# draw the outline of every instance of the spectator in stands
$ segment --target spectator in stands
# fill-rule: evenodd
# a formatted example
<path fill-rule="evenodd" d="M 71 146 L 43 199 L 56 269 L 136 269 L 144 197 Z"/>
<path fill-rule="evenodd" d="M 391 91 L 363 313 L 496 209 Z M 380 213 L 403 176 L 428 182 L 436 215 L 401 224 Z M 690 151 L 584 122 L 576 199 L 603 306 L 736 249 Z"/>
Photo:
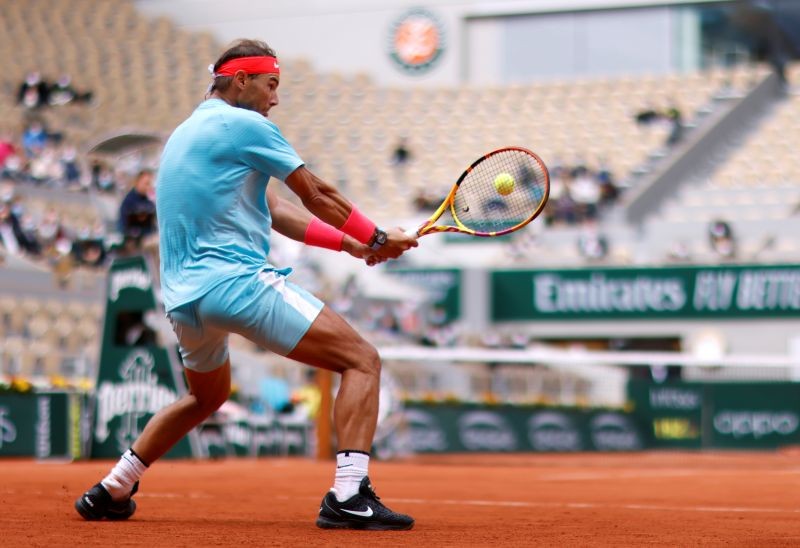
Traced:
<path fill-rule="evenodd" d="M 87 103 L 91 101 L 93 95 L 91 91 L 87 92 L 78 92 L 71 84 L 71 76 L 65 74 L 61 76 L 49 90 L 48 95 L 48 104 L 51 106 L 59 106 L 68 104 L 72 102 L 79 103 Z"/>
<path fill-rule="evenodd" d="M 667 122 L 671 128 L 666 143 L 671 146 L 678 143 L 682 139 L 684 130 L 681 111 L 674 105 L 664 111 L 660 111 L 652 108 L 648 108 L 638 112 L 635 116 L 636 124 L 645 125 L 660 122 Z"/>
<path fill-rule="evenodd" d="M 620 194 L 620 190 L 617 186 L 610 170 L 602 163 L 596 174 L 596 179 L 600 187 L 601 196 L 600 201 L 600 206 L 607 206 L 613 204 L 618 198 Z"/>
<path fill-rule="evenodd" d="M 49 207 L 45 212 L 37 228 L 37 233 L 38 239 L 42 246 L 43 250 L 46 255 L 52 254 L 58 241 L 66 237 L 66 234 L 61 222 L 59 214 L 55 207 Z"/>
<path fill-rule="evenodd" d="M 412 156 L 407 143 L 407 139 L 403 136 L 394 149 L 392 155 L 392 164 L 401 168 L 407 165 L 407 163 L 411 161 Z"/>
<path fill-rule="evenodd" d="M 64 175 L 64 167 L 60 160 L 58 151 L 54 146 L 47 144 L 40 153 L 31 159 L 30 164 L 30 176 L 33 182 L 42 184 L 47 183 L 62 182 Z"/>
<path fill-rule="evenodd" d="M 4 167 L 7 159 L 13 155 L 15 155 L 16 151 L 13 138 L 9 132 L 3 132 L 0 136 L 0 172 Z"/>
<path fill-rule="evenodd" d="M 113 170 L 107 166 L 100 162 L 94 162 L 91 167 L 91 185 L 99 190 L 106 192 L 112 192 L 116 187 L 116 182 Z"/>
<path fill-rule="evenodd" d="M 25 165 L 20 155 L 15 153 L 7 157 L 4 164 L 0 165 L 0 177 L 12 180 L 12 181 L 19 182 L 24 181 L 27 177 L 25 170 Z"/>
<path fill-rule="evenodd" d="M 23 132 L 22 143 L 25 153 L 28 158 L 32 158 L 38 156 L 44 149 L 48 142 L 48 134 L 42 122 L 38 120 L 33 120 Z"/>
<path fill-rule="evenodd" d="M 4 247 L 12 254 L 26 253 L 36 255 L 40 254 L 41 248 L 36 238 L 35 228 L 31 217 L 25 215 L 25 211 L 20 198 L 15 197 L 8 201 L 4 201 L 0 206 L 0 238 Z"/>
<path fill-rule="evenodd" d="M 665 118 L 670 122 L 670 132 L 667 139 L 667 144 L 671 146 L 676 144 L 682 140 L 684 129 L 682 119 L 682 113 L 676 106 L 672 106 L 665 112 Z"/>
<path fill-rule="evenodd" d="M 566 224 L 570 225 L 576 223 L 578 219 L 575 202 L 571 194 L 571 172 L 566 168 L 557 165 L 552 170 L 551 177 L 550 200 L 551 204 L 548 208 L 548 213 L 552 213 L 551 221 L 556 224 Z"/>
<path fill-rule="evenodd" d="M 609 245 L 607 237 L 601 233 L 597 224 L 595 221 L 588 221 L 584 227 L 583 231 L 578 239 L 578 246 L 581 256 L 590 261 L 600 261 L 607 257 L 609 250 Z"/>
<path fill-rule="evenodd" d="M 48 100 L 49 86 L 47 82 L 43 80 L 39 72 L 30 72 L 20 86 L 18 92 L 17 99 L 17 103 L 29 109 L 37 109 L 47 104 Z"/>
<path fill-rule="evenodd" d="M 584 166 L 579 166 L 573 170 L 572 177 L 572 182 L 570 186 L 570 194 L 577 209 L 577 214 L 580 219 L 589 220 L 595 219 L 597 216 L 599 204 L 602 197 L 602 191 L 600 186 L 592 173 Z"/>
<path fill-rule="evenodd" d="M 736 246 L 735 239 L 732 228 L 728 222 L 719 219 L 712 222 L 709 227 L 709 235 L 711 248 L 721 259 L 731 259 L 735 257 L 736 253 Z"/>
<path fill-rule="evenodd" d="M 667 252 L 667 258 L 674 262 L 687 262 L 691 260 L 691 253 L 688 246 L 684 240 L 676 240 L 671 245 Z"/>
<path fill-rule="evenodd" d="M 62 166 L 64 183 L 68 186 L 78 185 L 80 183 L 81 171 L 75 146 L 71 145 L 66 145 L 61 151 L 60 162 Z"/>
<path fill-rule="evenodd" d="M 408 147 L 407 140 L 404 136 L 396 146 L 392 154 L 392 164 L 394 168 L 396 180 L 396 184 L 402 189 L 401 185 L 405 182 L 407 167 L 413 157 Z"/>
<path fill-rule="evenodd" d="M 151 197 L 153 190 L 153 170 L 143 169 L 136 175 L 131 189 L 121 203 L 119 213 L 119 229 L 125 240 L 126 244 L 130 244 L 134 248 L 138 248 L 142 244 L 142 239 L 154 233 L 156 228 L 156 207 Z"/>
<path fill-rule="evenodd" d="M 98 267 L 103 265 L 107 256 L 104 239 L 101 235 L 97 235 L 91 232 L 87 228 L 79 232 L 72 244 L 72 253 L 76 263 L 94 267 Z"/>

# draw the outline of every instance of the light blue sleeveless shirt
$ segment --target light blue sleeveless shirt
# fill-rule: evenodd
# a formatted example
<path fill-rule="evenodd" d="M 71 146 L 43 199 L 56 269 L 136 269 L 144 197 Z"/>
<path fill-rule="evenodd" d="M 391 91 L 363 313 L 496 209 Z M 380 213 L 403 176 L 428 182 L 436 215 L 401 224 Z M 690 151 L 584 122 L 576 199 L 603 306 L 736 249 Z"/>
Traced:
<path fill-rule="evenodd" d="M 156 185 L 156 201 L 160 243 L 160 264 L 162 295 L 166 311 L 196 300 L 221 283 L 232 278 L 255 273 L 269 267 L 267 259 L 270 249 L 271 216 L 266 204 L 266 188 L 270 177 L 283 180 L 304 163 L 273 123 L 256 112 L 231 106 L 220 99 L 209 99 L 201 104 L 172 134 L 163 150 Z"/>

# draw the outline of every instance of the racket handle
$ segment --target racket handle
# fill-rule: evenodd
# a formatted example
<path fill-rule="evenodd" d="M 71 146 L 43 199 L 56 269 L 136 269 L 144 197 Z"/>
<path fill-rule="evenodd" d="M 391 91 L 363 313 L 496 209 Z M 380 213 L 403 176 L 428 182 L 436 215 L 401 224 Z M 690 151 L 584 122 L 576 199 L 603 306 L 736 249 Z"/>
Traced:
<path fill-rule="evenodd" d="M 418 231 L 417 229 L 409 229 L 404 232 L 405 234 L 406 235 L 410 237 L 416 238 L 419 236 Z"/>

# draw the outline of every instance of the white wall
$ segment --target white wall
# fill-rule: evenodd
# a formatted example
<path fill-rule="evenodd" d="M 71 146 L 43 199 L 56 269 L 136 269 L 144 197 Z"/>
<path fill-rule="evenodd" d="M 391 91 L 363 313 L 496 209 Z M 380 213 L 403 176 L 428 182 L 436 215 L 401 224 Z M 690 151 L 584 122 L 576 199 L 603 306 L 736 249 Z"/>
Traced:
<path fill-rule="evenodd" d="M 494 16 L 632 7 L 700 3 L 695 0 L 482 0 L 429 0 L 423 4 L 406 0 L 340 0 L 333 2 L 318 0 L 273 0 L 265 3 L 246 0 L 135 0 L 139 9 L 147 15 L 166 15 L 188 30 L 209 30 L 224 44 L 243 37 L 264 39 L 284 57 L 306 57 L 321 71 L 366 72 L 382 85 L 451 85 L 467 81 L 467 74 L 474 75 L 476 58 L 470 52 L 481 51 L 480 59 L 501 55 L 491 59 L 489 75 L 498 83 L 520 78 L 519 74 L 509 80 L 509 71 L 514 72 L 518 64 L 499 65 L 510 51 L 506 34 L 516 24 L 510 19 L 479 19 Z M 428 9 L 442 22 L 445 34 L 445 51 L 436 66 L 423 75 L 410 75 L 398 69 L 388 56 L 388 43 L 392 24 L 408 9 L 421 5 Z M 662 35 L 657 33 L 641 34 L 645 28 L 652 30 L 652 25 L 639 28 L 619 21 L 618 28 L 630 37 L 620 43 L 628 48 L 620 59 L 647 53 L 649 48 L 637 48 L 635 40 L 645 36 L 651 44 Z M 596 28 L 605 29 L 614 24 L 604 12 L 594 12 L 598 17 L 607 19 Z M 476 38 L 481 48 L 467 47 L 468 42 Z M 586 26 L 586 14 L 579 20 Z M 672 48 L 668 42 L 661 47 Z M 525 71 L 524 77 L 533 76 Z M 568 47 L 562 42 L 560 49 Z"/>

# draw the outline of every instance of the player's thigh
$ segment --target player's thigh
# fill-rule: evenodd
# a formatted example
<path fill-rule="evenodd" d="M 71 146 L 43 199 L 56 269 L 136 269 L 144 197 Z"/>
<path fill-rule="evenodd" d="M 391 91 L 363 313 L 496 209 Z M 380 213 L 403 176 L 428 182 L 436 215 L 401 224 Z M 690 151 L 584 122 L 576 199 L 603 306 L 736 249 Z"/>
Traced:
<path fill-rule="evenodd" d="M 171 323 L 178 342 L 179 349 L 184 367 L 188 370 L 200 373 L 209 372 L 221 367 L 229 361 L 228 352 L 228 332 L 218 328 L 203 321 L 198 311 L 198 302 L 191 302 L 170 311 L 167 315 Z"/>
<path fill-rule="evenodd" d="M 354 368 L 377 372 L 379 368 L 379 360 L 377 352 L 373 346 L 369 343 L 337 313 L 325 306 L 302 338 L 286 357 L 317 367 L 321 367 L 339 372 Z"/>
<path fill-rule="evenodd" d="M 190 392 L 202 406 L 211 410 L 216 410 L 226 401 L 230 394 L 231 386 L 231 372 L 230 361 L 228 359 L 223 365 L 213 370 L 205 372 L 200 372 L 185 368 L 188 387 Z"/>

